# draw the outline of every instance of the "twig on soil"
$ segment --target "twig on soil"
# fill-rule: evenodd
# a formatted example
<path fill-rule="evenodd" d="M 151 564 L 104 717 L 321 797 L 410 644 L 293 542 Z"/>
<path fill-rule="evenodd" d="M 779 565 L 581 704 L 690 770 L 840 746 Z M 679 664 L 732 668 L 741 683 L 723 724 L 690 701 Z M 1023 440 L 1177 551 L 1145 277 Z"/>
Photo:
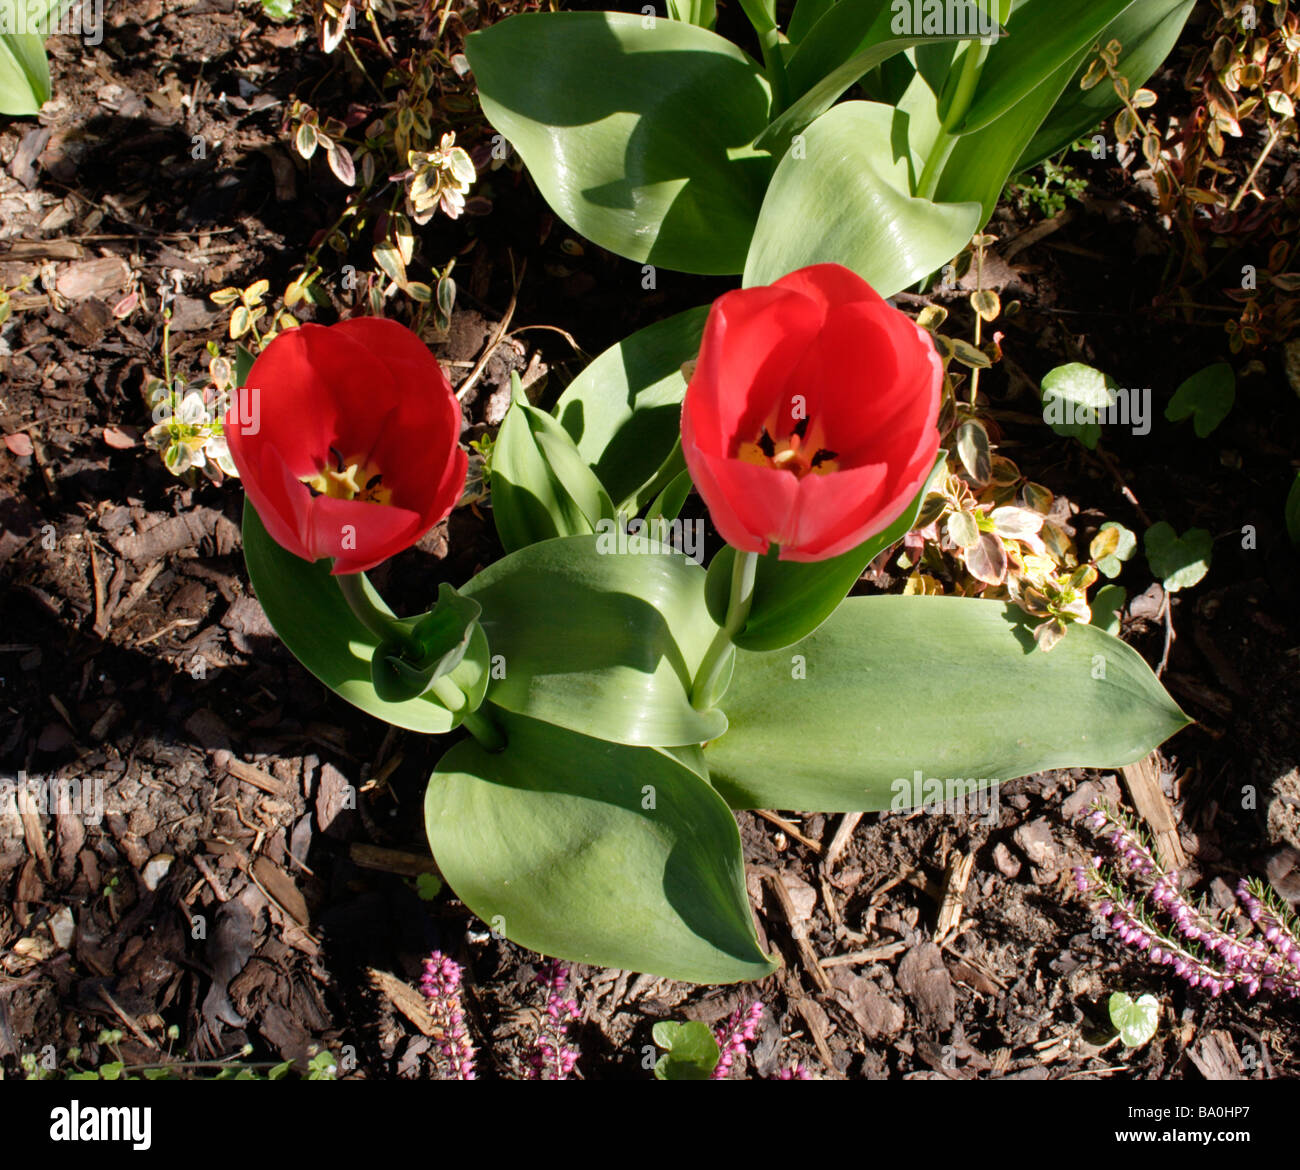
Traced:
<path fill-rule="evenodd" d="M 864 949 L 819 959 L 819 965 L 823 968 L 829 968 L 850 965 L 860 965 L 886 961 L 907 950 L 910 946 L 907 942 L 899 940 Z"/>
<path fill-rule="evenodd" d="M 241 761 L 226 749 L 221 749 L 214 753 L 213 762 L 216 767 L 268 794 L 279 799 L 287 799 L 291 794 L 286 785 L 254 766 Z"/>
<path fill-rule="evenodd" d="M 1182 848 L 1177 825 L 1172 809 L 1160 785 L 1157 758 L 1153 753 L 1136 763 L 1123 766 L 1120 770 L 1132 801 L 1139 814 L 1149 827 L 1154 837 L 1158 859 L 1166 870 L 1181 870 L 1187 866 L 1187 858 Z"/>
<path fill-rule="evenodd" d="M 462 401 L 481 375 L 491 357 L 507 332 L 517 305 L 518 293 L 527 268 L 527 259 L 521 262 L 519 271 L 514 281 L 510 301 L 493 337 L 489 341 L 475 366 L 456 392 L 457 401 Z"/>
<path fill-rule="evenodd" d="M 144 1032 L 135 1019 L 123 1010 L 105 987 L 101 985 L 99 989 L 100 996 L 106 1004 L 139 1041 L 154 1051 L 161 1051 L 156 1043 Z"/>
<path fill-rule="evenodd" d="M 774 894 L 785 918 L 790 935 L 799 953 L 802 964 L 819 991 L 825 993 L 831 990 L 830 981 L 821 967 L 819 958 L 807 937 L 807 925 L 801 921 L 788 891 L 779 874 L 769 868 L 762 872 Z"/>
<path fill-rule="evenodd" d="M 1162 607 L 1162 613 L 1165 625 L 1165 640 L 1161 659 L 1155 672 L 1158 679 L 1162 676 L 1167 664 L 1171 648 L 1175 635 L 1172 624 L 1171 605 L 1171 596 L 1166 590 Z"/>
<path fill-rule="evenodd" d="M 136 647 L 144 646 L 162 638 L 180 628 L 192 627 L 201 624 L 201 619 L 176 619 L 152 634 L 137 641 Z"/>
<path fill-rule="evenodd" d="M 860 812 L 851 812 L 845 814 L 836 830 L 822 863 L 823 872 L 828 872 L 836 863 L 846 848 L 859 822 L 864 814 Z"/>
<path fill-rule="evenodd" d="M 755 809 L 755 814 L 765 820 L 774 825 L 791 837 L 795 839 L 816 854 L 820 855 L 822 851 L 820 843 L 806 836 L 791 822 L 768 810 Z"/>
<path fill-rule="evenodd" d="M 1122 495 L 1132 505 L 1145 527 L 1150 528 L 1154 523 L 1144 510 L 1137 498 L 1126 482 L 1119 467 L 1107 452 L 1099 447 L 1089 454 L 1098 459 L 1115 480 L 1119 487 Z"/>
<path fill-rule="evenodd" d="M 956 933 L 960 923 L 963 910 L 962 898 L 973 870 L 974 854 L 965 854 L 955 850 L 946 867 L 944 890 L 936 922 L 934 941 L 941 946 L 950 937 Z"/>
<path fill-rule="evenodd" d="M 431 857 L 357 842 L 353 842 L 349 849 L 349 856 L 354 863 L 364 868 L 411 877 L 417 877 L 424 874 L 438 875 L 439 870 Z"/>

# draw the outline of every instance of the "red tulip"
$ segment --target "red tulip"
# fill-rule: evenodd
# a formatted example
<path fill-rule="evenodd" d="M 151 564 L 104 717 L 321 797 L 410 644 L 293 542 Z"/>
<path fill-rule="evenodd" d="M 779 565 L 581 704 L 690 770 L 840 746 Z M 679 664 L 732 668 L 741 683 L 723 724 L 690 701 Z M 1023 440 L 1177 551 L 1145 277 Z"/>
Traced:
<path fill-rule="evenodd" d="M 333 574 L 358 573 L 374 566 L 411 545 L 450 512 L 463 490 L 468 458 L 458 442 L 462 419 L 459 404 L 436 359 L 411 331 L 393 321 L 362 316 L 328 327 L 307 324 L 281 333 L 257 359 L 224 420 L 229 449 L 249 497 L 272 539 L 303 560 L 334 558 Z"/>
<path fill-rule="evenodd" d="M 809 562 L 830 558 L 853 549 L 894 522 L 925 483 L 937 454 L 942 365 L 927 334 L 850 270 L 835 264 L 820 264 L 791 273 L 772 285 L 727 292 L 713 304 L 683 406 L 682 431 L 685 462 L 721 536 L 737 550 L 764 553 L 776 543 L 780 559 Z"/>

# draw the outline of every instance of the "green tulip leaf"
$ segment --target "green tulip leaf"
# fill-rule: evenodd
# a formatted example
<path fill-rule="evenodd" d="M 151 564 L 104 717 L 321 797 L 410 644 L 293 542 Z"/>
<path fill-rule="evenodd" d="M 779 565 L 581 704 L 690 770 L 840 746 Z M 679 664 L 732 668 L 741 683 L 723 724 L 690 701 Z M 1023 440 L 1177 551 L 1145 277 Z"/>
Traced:
<path fill-rule="evenodd" d="M 1160 521 L 1144 532 L 1144 548 L 1151 570 L 1169 592 L 1175 592 L 1195 585 L 1206 575 L 1211 561 L 1213 537 L 1206 529 L 1190 528 L 1180 537 L 1168 522 Z"/>
<path fill-rule="evenodd" d="M 379 697 L 387 702 L 398 702 L 419 696 L 431 687 L 437 679 L 454 671 L 465 658 L 474 640 L 480 608 L 477 602 L 459 595 L 451 585 L 442 583 L 436 606 L 410 627 L 410 642 L 390 642 L 378 646 L 372 660 L 372 682 Z M 488 663 L 485 658 L 478 663 L 483 690 L 486 686 Z"/>
<path fill-rule="evenodd" d="M 750 651 L 776 650 L 800 641 L 826 621 L 879 554 L 903 538 L 915 524 L 924 500 L 945 473 L 947 452 L 941 449 L 926 484 L 893 524 L 855 549 L 832 559 L 816 562 L 779 561 L 773 553 L 759 560 L 749 618 L 732 642 Z M 705 596 L 712 616 L 721 626 L 727 607 L 735 550 L 727 545 L 717 553 L 708 568 Z"/>
<path fill-rule="evenodd" d="M 621 510 L 636 514 L 681 471 L 680 453 L 674 462 L 674 448 L 680 439 L 681 403 L 687 386 L 680 367 L 697 356 L 709 306 L 696 307 L 641 329 L 597 357 L 564 391 L 555 408 L 556 417 Z"/>
<path fill-rule="evenodd" d="M 43 38 L 59 31 L 58 22 L 62 14 L 71 7 L 71 0 L 0 0 L 0 116 L 34 116 L 51 96 L 50 74 Z M 83 25 L 75 20 L 66 29 L 76 33 Z"/>
<path fill-rule="evenodd" d="M 788 83 L 795 100 L 779 114 L 756 141 L 758 147 L 784 153 L 794 136 L 823 114 L 859 79 L 895 55 L 916 46 L 940 40 L 961 40 L 959 33 L 936 36 L 898 35 L 891 30 L 898 24 L 894 7 L 884 4 L 841 3 L 828 10 L 808 32 L 791 56 L 787 70 Z"/>
<path fill-rule="evenodd" d="M 490 481 L 493 514 L 499 537 L 507 551 L 515 551 L 530 544 L 558 536 L 594 533 L 599 520 L 614 517 L 614 508 L 602 484 L 579 453 L 568 433 L 551 415 L 528 404 L 516 375 L 512 375 L 513 398 L 492 451 Z"/>
<path fill-rule="evenodd" d="M 486 117 L 519 152 L 548 204 L 570 226 L 602 247 L 635 261 L 693 273 L 724 274 L 740 272 L 772 166 L 771 157 L 749 146 L 769 121 L 770 91 L 759 67 L 741 50 L 718 35 L 687 23 L 628 14 L 570 12 L 518 14 L 471 35 L 465 45 Z"/>
<path fill-rule="evenodd" d="M 1128 80 L 1133 93 L 1153 75 L 1174 48 L 1197 0 L 1135 0 L 1094 40 L 1103 46 L 1116 39 L 1122 46 L 1116 71 Z M 1091 43 L 1083 50 L 1059 99 L 1037 129 L 1014 168 L 1016 172 L 1023 171 L 1064 150 L 1121 108 L 1121 102 L 1112 85 L 1104 82 L 1084 91 L 1079 84 L 1093 56 Z"/>
<path fill-rule="evenodd" d="M 637 541 L 643 551 L 619 552 L 613 536 L 566 537 L 531 545 L 487 567 L 460 591 L 482 605 L 481 622 L 504 677 L 494 678 L 487 697 L 497 706 L 585 734 L 621 743 L 654 746 L 696 745 L 721 734 L 727 724 L 720 710 L 697 712 L 688 701 L 693 678 L 717 629 L 704 604 L 705 571 L 689 559 L 648 540 Z"/>
<path fill-rule="evenodd" d="M 1017 0 L 1006 23 L 1007 36 L 992 48 L 984 65 L 971 107 L 955 129 L 962 134 L 970 134 L 993 122 L 1018 104 L 1043 81 L 1067 67 L 1072 70 L 1079 57 L 1091 48 L 1104 28 L 1132 4 L 1145 4 L 1148 0 Z"/>
<path fill-rule="evenodd" d="M 895 110 L 877 103 L 845 102 L 833 107 L 805 129 L 799 144 L 781 159 L 764 199 L 742 280 L 746 287 L 769 284 L 795 270 L 821 262 L 838 262 L 856 272 L 883 296 L 891 296 L 934 271 L 960 251 L 979 225 L 980 207 L 976 203 L 942 204 L 910 196 L 909 159 L 897 157 L 892 143 Z"/>
<path fill-rule="evenodd" d="M 49 70 L 42 37 L 33 33 L 0 33 L 0 115 L 15 116 L 28 116 L 38 114 L 42 105 L 49 100 L 51 91 Z M 13 5 L 20 0 L 7 0 Z"/>
<path fill-rule="evenodd" d="M 284 550 L 269 536 L 251 503 L 246 498 L 243 517 L 243 540 L 246 566 L 258 598 L 270 622 L 288 649 L 317 679 L 358 708 L 392 725 L 429 734 L 444 734 L 458 725 L 461 719 L 429 695 L 394 702 L 386 701 L 376 693 L 372 678 L 372 663 L 380 642 L 356 617 L 331 574 L 328 559 L 311 564 Z M 478 706 L 487 687 L 488 647 L 482 629 L 476 628 L 467 654 L 449 676 L 470 698 L 470 708 Z M 382 600 L 366 582 L 366 591 L 377 606 L 386 610 Z M 414 628 L 420 619 L 411 618 L 405 623 Z"/>
<path fill-rule="evenodd" d="M 931 781 L 946 791 L 973 792 L 1025 774 L 1061 767 L 1117 767 L 1139 759 L 1190 721 L 1167 695 L 1144 660 L 1126 644 L 1090 626 L 1076 623 L 1050 654 L 1035 653 L 1031 619 L 1014 605 L 965 598 L 878 596 L 848 599 L 815 633 L 794 647 L 767 653 L 738 652 L 733 681 L 722 702 L 730 725 L 725 735 L 705 747 L 712 784 L 733 807 L 866 811 L 912 807 L 929 796 Z M 1015 699 L 990 712 L 989 695 L 1015 695 Z"/>
<path fill-rule="evenodd" d="M 1217 428 L 1230 411 L 1235 401 L 1236 377 L 1231 363 L 1221 362 L 1208 366 L 1192 375 L 1179 386 L 1165 410 L 1166 419 L 1175 423 L 1192 416 L 1194 432 L 1198 438 L 1206 437 Z"/>
<path fill-rule="evenodd" d="M 1293 544 L 1300 545 L 1300 473 L 1297 473 L 1289 491 L 1284 506 L 1284 520 L 1288 535 Z"/>
<path fill-rule="evenodd" d="M 666 0 L 668 13 L 672 19 L 685 22 L 703 28 L 712 28 L 716 22 L 716 0 Z"/>
<path fill-rule="evenodd" d="M 943 167 L 935 193 L 936 199 L 948 202 L 976 201 L 982 205 L 981 226 L 989 221 L 1019 159 L 1035 130 L 1067 85 L 1072 72 L 1072 61 L 1046 77 L 1017 103 L 998 117 L 978 130 L 961 135 Z"/>
<path fill-rule="evenodd" d="M 746 892 L 740 838 L 732 813 L 706 782 L 663 752 L 613 744 L 515 715 L 500 715 L 507 746 L 495 754 L 466 739 L 445 754 L 431 778 L 426 795 L 424 821 L 438 869 L 459 898 L 489 926 L 520 946 L 557 958 L 708 984 L 759 979 L 775 968 L 759 947 Z"/>
<path fill-rule="evenodd" d="M 706 1080 L 711 1078 L 721 1056 L 716 1038 L 708 1026 L 698 1021 L 660 1021 L 653 1026 L 652 1035 L 656 1045 L 666 1051 L 655 1064 L 654 1075 L 658 1080 Z"/>

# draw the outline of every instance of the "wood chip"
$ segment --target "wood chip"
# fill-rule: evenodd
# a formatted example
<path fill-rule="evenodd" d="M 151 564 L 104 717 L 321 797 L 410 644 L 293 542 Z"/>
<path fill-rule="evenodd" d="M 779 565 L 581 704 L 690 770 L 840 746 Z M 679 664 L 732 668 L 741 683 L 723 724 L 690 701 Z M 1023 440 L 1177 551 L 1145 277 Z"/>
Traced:
<path fill-rule="evenodd" d="M 1192 1062 L 1208 1081 L 1245 1080 L 1242 1061 L 1230 1034 L 1222 1030 L 1215 1030 L 1204 1036 L 1195 1047 L 1188 1049 L 1188 1055 Z"/>
<path fill-rule="evenodd" d="M 292 788 L 259 769 L 240 760 L 228 750 L 222 749 L 214 752 L 213 761 L 215 767 L 268 794 L 281 799 L 292 799 Z"/>
<path fill-rule="evenodd" d="M 1182 870 L 1187 864 L 1187 858 L 1183 850 L 1172 809 L 1160 785 L 1158 758 L 1154 752 L 1135 764 L 1123 766 L 1120 770 L 1137 811 L 1152 831 L 1157 856 L 1166 870 Z"/>
<path fill-rule="evenodd" d="M 423 1034 L 432 1037 L 439 1037 L 441 1032 L 428 1009 L 424 996 L 403 981 L 388 973 L 367 967 L 366 974 L 371 985 L 388 999 L 395 1009 L 399 1012 Z"/>
<path fill-rule="evenodd" d="M 353 862 L 365 868 L 412 877 L 416 877 L 422 874 L 439 874 L 433 857 L 356 842 L 350 845 L 349 854 Z"/>
<path fill-rule="evenodd" d="M 831 988 L 830 980 L 821 966 L 817 954 L 808 939 L 806 920 L 801 917 L 781 876 L 773 870 L 764 870 L 764 875 L 780 906 L 789 926 L 790 934 L 798 950 L 803 967 L 821 993 L 829 992 Z"/>
<path fill-rule="evenodd" d="M 960 924 L 963 909 L 962 898 L 973 870 L 974 854 L 965 854 L 955 850 L 947 863 L 944 891 L 936 922 L 935 941 L 940 945 L 956 932 Z"/>
<path fill-rule="evenodd" d="M 835 864 L 846 848 L 856 828 L 864 814 L 860 812 L 845 813 L 839 824 L 828 848 L 822 863 L 823 871 L 828 872 Z"/>

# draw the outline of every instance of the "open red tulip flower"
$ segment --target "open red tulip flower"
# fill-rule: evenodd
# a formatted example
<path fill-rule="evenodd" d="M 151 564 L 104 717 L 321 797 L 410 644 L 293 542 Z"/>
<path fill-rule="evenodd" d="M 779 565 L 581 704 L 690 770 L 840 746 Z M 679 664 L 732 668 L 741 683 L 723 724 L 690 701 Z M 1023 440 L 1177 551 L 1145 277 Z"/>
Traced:
<path fill-rule="evenodd" d="M 280 545 L 305 561 L 334 558 L 334 575 L 364 572 L 413 544 L 451 511 L 464 488 L 468 455 L 459 445 L 462 411 L 436 359 L 411 331 L 391 320 L 363 317 L 326 327 L 308 324 L 281 333 L 255 361 L 224 422 L 229 450 L 250 499 L 269 534 Z"/>
<path fill-rule="evenodd" d="M 699 358 L 685 395 L 681 427 L 686 464 L 721 536 L 739 551 L 765 553 L 775 543 L 783 560 L 819 561 L 845 553 L 887 528 L 914 498 L 930 473 L 940 443 L 936 425 L 944 370 L 927 334 L 849 269 L 828 262 L 798 270 L 770 285 L 727 292 L 714 303 L 706 324 Z"/>

